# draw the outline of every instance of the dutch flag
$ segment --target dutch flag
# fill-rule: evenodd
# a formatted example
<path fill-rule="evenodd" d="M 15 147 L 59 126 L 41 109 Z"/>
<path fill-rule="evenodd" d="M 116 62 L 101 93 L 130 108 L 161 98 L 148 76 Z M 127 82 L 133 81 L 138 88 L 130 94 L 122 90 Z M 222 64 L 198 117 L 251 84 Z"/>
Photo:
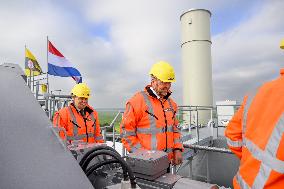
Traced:
<path fill-rule="evenodd" d="M 65 77 L 72 77 L 76 82 L 77 83 L 81 83 L 82 81 L 82 77 L 79 71 L 62 55 L 63 54 L 59 52 L 49 40 L 48 43 L 48 74 L 56 76 Z"/>

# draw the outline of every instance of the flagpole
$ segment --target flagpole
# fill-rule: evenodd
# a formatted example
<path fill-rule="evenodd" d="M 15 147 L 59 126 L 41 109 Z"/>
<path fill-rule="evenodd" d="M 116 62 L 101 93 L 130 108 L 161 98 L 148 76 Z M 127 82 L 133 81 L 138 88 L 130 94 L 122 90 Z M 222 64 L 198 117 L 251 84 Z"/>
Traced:
<path fill-rule="evenodd" d="M 32 73 L 33 77 L 32 75 L 33 80 L 32 85 L 32 92 L 34 92 L 34 70 Z"/>
<path fill-rule="evenodd" d="M 30 71 L 29 78 L 29 86 L 31 90 L 31 76 L 32 72 L 30 67 L 29 70 Z"/>
<path fill-rule="evenodd" d="M 31 84 L 31 80 L 32 76 L 31 75 L 32 71 L 30 67 L 28 65 L 29 68 L 29 78 L 28 85 L 30 89 L 32 89 Z M 25 46 L 25 59 L 26 59 L 26 44 Z M 26 63 L 28 64 L 28 62 Z M 26 61 L 26 60 L 25 60 L 25 61 Z"/>
<path fill-rule="evenodd" d="M 25 49 L 25 50 L 24 54 L 25 52 L 24 57 L 25 57 L 24 64 L 25 71 L 26 77 L 26 82 L 29 87 L 29 78 L 26 71 L 26 43 L 24 47 Z"/>
<path fill-rule="evenodd" d="M 48 71 L 48 49 L 49 51 L 48 47 L 49 48 L 48 44 L 49 40 L 47 35 L 47 73 L 46 71 L 47 77 L 47 91 L 49 94 L 49 84 Z"/>

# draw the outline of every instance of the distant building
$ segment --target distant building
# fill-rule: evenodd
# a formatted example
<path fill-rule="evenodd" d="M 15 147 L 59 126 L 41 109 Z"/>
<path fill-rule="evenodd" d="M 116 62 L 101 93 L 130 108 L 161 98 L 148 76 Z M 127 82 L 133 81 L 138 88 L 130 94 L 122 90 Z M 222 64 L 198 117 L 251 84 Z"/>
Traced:
<path fill-rule="evenodd" d="M 234 114 L 236 109 L 237 109 L 238 105 L 237 106 L 237 101 L 227 100 L 225 101 L 218 101 L 216 102 L 217 112 L 218 126 L 227 126 L 227 125 L 231 119 Z"/>

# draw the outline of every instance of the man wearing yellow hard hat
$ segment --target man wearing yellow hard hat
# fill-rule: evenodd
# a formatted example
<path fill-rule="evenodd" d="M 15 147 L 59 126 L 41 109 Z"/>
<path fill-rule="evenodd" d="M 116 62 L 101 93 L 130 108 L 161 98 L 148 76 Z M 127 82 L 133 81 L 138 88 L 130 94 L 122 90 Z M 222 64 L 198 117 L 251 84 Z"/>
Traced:
<path fill-rule="evenodd" d="M 53 120 L 53 124 L 61 128 L 64 128 L 66 132 L 66 137 L 63 132 L 60 132 L 60 137 L 67 141 L 69 145 L 70 144 L 75 141 L 82 141 L 88 143 L 103 143 L 104 141 L 100 131 L 100 126 L 98 117 L 98 113 L 88 104 L 88 100 L 90 96 L 90 88 L 84 83 L 79 83 L 74 86 L 71 92 L 72 97 L 73 101 L 69 106 L 63 108 L 55 113 Z"/>
<path fill-rule="evenodd" d="M 145 87 L 144 91 L 137 92 L 132 98 L 127 101 L 126 105 L 126 109 L 123 115 L 122 122 L 120 126 L 120 130 L 122 138 L 122 143 L 129 152 L 133 152 L 140 148 L 148 150 L 159 150 L 167 152 L 172 164 L 177 165 L 182 163 L 182 155 L 183 147 L 180 139 L 181 135 L 178 126 L 178 120 L 176 119 L 177 105 L 171 97 L 170 98 L 171 93 L 170 89 L 172 82 L 175 82 L 175 73 L 173 67 L 168 63 L 164 61 L 160 61 L 153 65 L 149 73 L 151 78 L 151 83 Z"/>

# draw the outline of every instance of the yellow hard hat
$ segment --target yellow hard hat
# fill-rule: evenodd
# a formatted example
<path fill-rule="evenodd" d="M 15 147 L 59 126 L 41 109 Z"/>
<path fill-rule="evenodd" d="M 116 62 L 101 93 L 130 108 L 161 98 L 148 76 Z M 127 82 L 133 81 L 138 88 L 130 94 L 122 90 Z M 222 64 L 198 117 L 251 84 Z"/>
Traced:
<path fill-rule="evenodd" d="M 90 96 L 90 88 L 84 83 L 78 83 L 80 84 L 76 84 L 71 91 L 71 95 L 79 97 L 89 98 Z"/>
<path fill-rule="evenodd" d="M 155 63 L 152 67 L 149 73 L 149 74 L 154 76 L 163 82 L 175 82 L 175 74 L 174 69 L 168 62 L 162 61 L 158 61 L 160 62 Z"/>
<path fill-rule="evenodd" d="M 283 39 L 280 44 L 280 48 L 283 49 L 284 49 L 284 39 Z"/>

